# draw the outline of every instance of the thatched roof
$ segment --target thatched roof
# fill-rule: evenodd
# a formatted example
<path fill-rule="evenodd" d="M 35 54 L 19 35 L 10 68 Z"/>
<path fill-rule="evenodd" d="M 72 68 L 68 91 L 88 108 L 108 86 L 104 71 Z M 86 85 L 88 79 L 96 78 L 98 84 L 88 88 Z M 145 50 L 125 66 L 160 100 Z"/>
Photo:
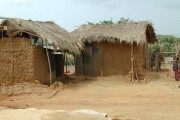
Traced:
<path fill-rule="evenodd" d="M 146 21 L 141 21 L 143 22 L 133 22 L 117 24 L 99 25 L 83 25 L 79 28 L 72 32 L 73 35 L 76 36 L 77 39 L 81 39 L 84 42 L 90 42 L 88 43 L 95 42 L 100 42 L 105 41 L 113 43 L 119 43 L 123 42 L 130 43 L 136 42 L 138 44 L 143 44 L 147 39 L 148 43 L 152 43 L 156 41 L 158 41 L 157 40 L 152 24 Z"/>
<path fill-rule="evenodd" d="M 8 27 L 8 35 L 11 36 L 15 36 L 20 33 L 24 32 L 35 36 L 40 37 L 44 40 L 47 41 L 55 47 L 57 47 L 62 51 L 66 51 L 64 50 L 71 52 L 75 54 L 79 54 L 80 53 L 80 49 L 82 49 L 82 41 L 75 39 L 74 38 L 70 33 L 51 21 L 47 22 L 42 22 L 38 21 L 26 20 L 14 18 L 0 18 L 3 19 L 2 24 L 3 25 Z"/>

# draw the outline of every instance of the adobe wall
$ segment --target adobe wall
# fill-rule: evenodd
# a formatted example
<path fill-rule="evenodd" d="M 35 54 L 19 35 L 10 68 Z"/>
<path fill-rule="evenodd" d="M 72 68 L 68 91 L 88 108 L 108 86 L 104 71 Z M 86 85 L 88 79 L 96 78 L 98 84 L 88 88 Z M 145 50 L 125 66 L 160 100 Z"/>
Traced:
<path fill-rule="evenodd" d="M 112 44 L 104 43 L 102 44 L 104 45 L 100 44 L 101 48 L 103 46 L 102 56 L 103 62 L 102 60 L 103 64 L 102 62 L 103 75 L 113 75 L 124 74 L 128 72 L 129 70 L 130 72 L 131 66 L 131 46 L 126 44 L 122 45 L 123 44 Z"/>
<path fill-rule="evenodd" d="M 33 57 L 33 61 L 34 65 L 33 63 L 34 74 L 34 78 L 32 79 L 37 80 L 38 80 L 43 84 L 49 84 L 49 78 L 50 80 L 49 75 L 49 71 L 48 62 L 46 54 L 46 50 L 43 48 L 39 46 L 35 46 L 37 47 L 34 47 L 34 52 L 35 50 Z"/>
<path fill-rule="evenodd" d="M 33 82 L 34 80 L 38 80 L 43 84 L 49 84 L 50 82 L 48 61 L 46 53 L 46 49 L 40 46 L 32 46 L 31 44 L 31 40 L 26 38 L 2 38 L 4 39 L 0 39 L 0 85 L 5 85 L 23 82 Z M 52 78 L 53 82 L 57 79 L 56 74 L 61 75 L 62 75 L 63 70 L 64 66 L 62 59 L 62 55 L 58 60 L 55 60 L 55 55 L 53 54 L 49 51 L 49 54 L 52 72 Z M 56 73 L 56 69 L 58 69 L 60 73 Z M 60 65 L 59 61 L 60 62 L 62 63 Z M 57 64 L 58 66 L 55 65 Z M 55 67 L 60 67 L 58 68 Z"/>
<path fill-rule="evenodd" d="M 13 84 L 17 82 L 26 82 L 24 81 L 31 82 L 33 79 L 33 57 L 34 47 L 30 45 L 30 40 L 25 38 L 2 38 L 4 39 L 0 39 L 0 85 L 4 84 L 5 85 L 9 84 Z"/>
<path fill-rule="evenodd" d="M 34 60 L 34 79 L 37 80 L 38 80 L 43 84 L 49 85 L 50 83 L 50 76 L 49 67 L 46 51 L 46 49 L 39 46 L 37 46 L 35 47 Z M 51 66 L 52 78 L 52 82 L 54 83 L 55 81 L 59 81 L 60 79 L 60 77 L 64 75 L 64 70 L 63 55 L 57 54 L 53 54 L 51 50 L 48 50 L 49 53 L 49 57 Z"/>
<path fill-rule="evenodd" d="M 93 46 L 89 45 L 91 46 L 86 46 L 84 53 L 83 53 L 79 56 L 76 57 L 75 71 L 76 75 L 94 76 L 100 76 L 101 74 L 101 48 L 95 47 L 97 46 Z"/>
<path fill-rule="evenodd" d="M 131 69 L 131 64 L 132 66 L 131 57 L 132 45 L 128 44 L 114 44 L 105 43 L 97 45 L 95 45 L 103 48 L 102 55 L 102 65 L 103 75 L 110 75 L 127 74 Z M 139 46 L 135 45 L 133 47 L 134 58 L 135 62 L 135 66 L 138 72 L 139 74 L 141 70 L 142 71 L 143 71 L 144 65 L 144 61 L 143 46 L 137 45 Z"/>
<path fill-rule="evenodd" d="M 110 75 L 127 74 L 131 69 L 131 57 L 132 45 L 128 44 L 114 44 L 105 43 L 101 44 L 97 44 L 96 46 L 100 46 L 98 47 L 103 48 L 102 55 L 102 65 L 103 75 Z M 133 50 L 135 63 L 139 74 L 140 69 L 141 70 L 142 70 L 144 65 L 143 46 L 140 46 L 134 45 Z"/>
<path fill-rule="evenodd" d="M 102 43 L 97 43 L 90 46 L 86 46 L 86 49 L 83 55 L 82 56 L 77 58 L 76 63 L 76 74 L 78 75 L 82 75 L 93 76 L 99 76 L 102 74 L 103 76 L 112 75 L 127 74 L 131 69 L 131 54 L 132 46 L 129 44 L 124 44 Z M 138 74 L 144 72 L 144 67 L 145 63 L 144 58 L 144 46 L 138 46 L 134 45 L 134 57 Z M 82 65 L 83 63 L 83 67 Z"/>
<path fill-rule="evenodd" d="M 50 83 L 50 76 L 49 67 L 46 51 L 46 49 L 42 47 L 38 46 L 35 47 L 34 60 L 34 79 L 37 80 L 38 80 L 43 84 L 49 85 Z M 63 61 L 64 63 L 63 55 L 58 54 L 54 54 L 53 55 L 52 50 L 48 50 L 49 54 L 50 63 L 51 67 L 52 79 L 52 83 L 56 82 L 54 81 L 59 81 L 61 76 L 65 75 L 64 74 L 64 65 Z"/>

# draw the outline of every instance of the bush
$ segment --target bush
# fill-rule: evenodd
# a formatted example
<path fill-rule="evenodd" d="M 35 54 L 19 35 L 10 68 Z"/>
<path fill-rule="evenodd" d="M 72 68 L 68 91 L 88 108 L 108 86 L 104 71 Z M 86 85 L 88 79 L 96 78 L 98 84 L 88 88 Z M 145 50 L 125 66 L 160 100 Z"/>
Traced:
<path fill-rule="evenodd" d="M 75 65 L 75 63 L 74 56 L 70 54 L 67 54 L 67 56 L 65 56 L 65 66 L 67 61 L 67 66 L 68 65 Z M 67 57 L 67 60 L 66 59 Z"/>

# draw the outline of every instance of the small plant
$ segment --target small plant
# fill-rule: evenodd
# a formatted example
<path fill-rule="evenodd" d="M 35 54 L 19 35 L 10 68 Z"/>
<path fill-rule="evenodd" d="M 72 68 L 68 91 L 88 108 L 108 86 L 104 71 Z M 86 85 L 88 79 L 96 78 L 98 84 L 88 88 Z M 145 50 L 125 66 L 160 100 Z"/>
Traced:
<path fill-rule="evenodd" d="M 75 63 L 74 56 L 70 54 L 66 54 L 68 55 L 65 55 L 65 66 L 67 61 L 67 65 L 75 65 Z M 67 60 L 66 61 L 66 59 L 67 59 Z"/>

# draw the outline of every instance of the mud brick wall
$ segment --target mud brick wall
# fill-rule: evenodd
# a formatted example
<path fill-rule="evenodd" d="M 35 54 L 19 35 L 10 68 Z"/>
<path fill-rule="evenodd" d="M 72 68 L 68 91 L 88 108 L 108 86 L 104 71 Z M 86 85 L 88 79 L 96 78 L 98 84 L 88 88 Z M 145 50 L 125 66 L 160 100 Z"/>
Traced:
<path fill-rule="evenodd" d="M 30 45 L 30 40 L 25 38 L 2 38 L 4 39 L 0 39 L 0 84 L 13 84 L 19 82 L 25 82 L 23 81 L 31 82 L 33 77 L 33 57 L 34 47 Z"/>
<path fill-rule="evenodd" d="M 46 53 L 46 49 L 40 46 L 32 46 L 31 44 L 31 40 L 26 38 L 20 38 L 16 37 L 18 38 L 6 38 L 0 39 L 0 85 L 6 85 L 24 82 L 33 82 L 36 80 L 40 81 L 43 84 L 48 84 L 50 83 L 49 70 L 48 61 Z M 53 82 L 57 80 L 56 76 L 56 72 L 55 55 L 50 51 L 49 50 L 50 64 L 51 62 L 52 78 Z M 59 68 L 62 69 L 60 72 L 64 71 L 63 70 L 64 67 Z M 60 63 L 64 62 L 59 60 L 56 62 L 62 62 Z M 61 66 L 56 66 L 59 67 Z"/>
<path fill-rule="evenodd" d="M 146 62 L 145 57 L 146 57 L 145 54 L 145 46 L 143 45 L 138 45 L 140 46 L 135 46 L 134 49 L 134 55 L 135 65 L 139 79 L 142 80 L 144 79 L 145 75 Z"/>
<path fill-rule="evenodd" d="M 43 48 L 39 46 L 37 46 L 33 49 L 35 49 L 35 51 L 33 55 L 34 55 L 33 64 L 34 62 L 33 66 L 34 72 L 34 80 L 38 80 L 43 84 L 49 84 L 49 78 L 50 80 L 49 75 L 49 71 L 48 62 L 46 54 L 46 49 Z"/>
<path fill-rule="evenodd" d="M 103 71 L 103 75 L 111 75 L 126 74 L 129 70 L 130 72 L 131 66 L 131 46 L 128 44 L 114 44 L 104 43 L 103 46 L 102 61 L 103 69 L 102 67 Z M 103 44 L 99 45 L 102 46 L 102 45 Z"/>
<path fill-rule="evenodd" d="M 84 54 L 82 55 L 84 56 L 77 57 L 76 62 L 76 73 L 77 75 L 81 75 L 83 70 L 83 74 L 89 76 L 100 76 L 102 71 L 103 76 L 115 75 L 126 74 L 131 70 L 131 55 L 132 45 L 128 44 L 123 44 L 105 43 L 94 43 L 93 45 L 87 46 Z M 134 58 L 137 71 L 138 74 L 143 74 L 144 70 L 145 61 L 144 56 L 144 46 L 142 45 L 134 45 Z M 83 63 L 83 67 L 82 65 Z"/>

